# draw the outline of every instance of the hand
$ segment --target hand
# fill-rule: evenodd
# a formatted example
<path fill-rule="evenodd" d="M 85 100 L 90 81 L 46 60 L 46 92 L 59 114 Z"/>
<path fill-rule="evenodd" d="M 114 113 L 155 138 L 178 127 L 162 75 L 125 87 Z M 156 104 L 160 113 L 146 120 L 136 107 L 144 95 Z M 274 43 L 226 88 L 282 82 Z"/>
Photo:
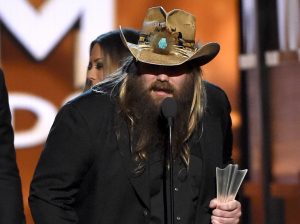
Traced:
<path fill-rule="evenodd" d="M 213 209 L 211 219 L 212 224 L 235 224 L 239 223 L 239 220 L 241 216 L 241 203 L 235 200 L 227 202 L 218 202 L 216 198 L 212 200 L 211 199 L 209 207 Z"/>

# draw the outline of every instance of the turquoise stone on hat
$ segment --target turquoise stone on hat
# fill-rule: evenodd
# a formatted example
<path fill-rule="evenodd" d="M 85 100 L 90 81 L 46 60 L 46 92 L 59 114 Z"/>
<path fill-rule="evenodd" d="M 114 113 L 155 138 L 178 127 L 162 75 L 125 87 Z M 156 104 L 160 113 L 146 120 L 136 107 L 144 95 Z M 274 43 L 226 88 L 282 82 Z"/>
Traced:
<path fill-rule="evenodd" d="M 158 43 L 158 47 L 161 49 L 166 49 L 168 44 L 167 45 L 167 41 L 166 38 L 161 38 Z"/>

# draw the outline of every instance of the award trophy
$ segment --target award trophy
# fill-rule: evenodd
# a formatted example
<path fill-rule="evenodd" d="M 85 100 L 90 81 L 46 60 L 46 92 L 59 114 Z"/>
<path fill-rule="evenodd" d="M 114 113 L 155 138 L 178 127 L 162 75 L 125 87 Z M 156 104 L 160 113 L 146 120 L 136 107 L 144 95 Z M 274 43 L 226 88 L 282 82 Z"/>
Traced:
<path fill-rule="evenodd" d="M 247 169 L 242 170 L 238 170 L 238 165 L 236 164 L 228 164 L 224 169 L 216 168 L 216 172 L 217 190 L 217 200 L 220 202 L 227 202 L 235 199 L 236 195 L 245 176 L 247 172 Z"/>

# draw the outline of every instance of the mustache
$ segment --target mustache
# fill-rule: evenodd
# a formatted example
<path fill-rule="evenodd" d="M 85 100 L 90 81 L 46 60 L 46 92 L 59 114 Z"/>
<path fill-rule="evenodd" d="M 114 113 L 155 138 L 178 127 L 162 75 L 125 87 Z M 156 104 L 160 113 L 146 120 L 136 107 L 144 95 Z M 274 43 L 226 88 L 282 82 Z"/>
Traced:
<path fill-rule="evenodd" d="M 174 87 L 168 82 L 156 81 L 153 83 L 152 83 L 149 89 L 154 91 L 162 91 L 166 92 L 170 94 L 173 94 L 175 91 Z"/>

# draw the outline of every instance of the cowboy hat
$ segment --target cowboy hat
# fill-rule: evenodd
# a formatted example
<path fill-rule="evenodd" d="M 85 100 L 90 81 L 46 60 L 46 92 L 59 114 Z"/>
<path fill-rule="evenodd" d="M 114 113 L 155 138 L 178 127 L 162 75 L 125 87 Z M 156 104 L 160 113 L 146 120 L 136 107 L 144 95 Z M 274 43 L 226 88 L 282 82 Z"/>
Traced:
<path fill-rule="evenodd" d="M 140 33 L 138 44 L 129 43 L 126 39 L 120 26 L 122 40 L 125 45 L 130 51 L 133 57 L 138 61 L 150 64 L 168 66 L 176 66 L 192 60 L 200 66 L 205 64 L 212 60 L 218 53 L 220 49 L 219 44 L 212 42 L 201 45 L 195 43 L 195 34 L 196 28 L 195 21 L 195 17 L 191 14 L 182 10 L 175 9 L 167 13 L 161 6 L 149 8 L 143 23 L 143 27 Z"/>

